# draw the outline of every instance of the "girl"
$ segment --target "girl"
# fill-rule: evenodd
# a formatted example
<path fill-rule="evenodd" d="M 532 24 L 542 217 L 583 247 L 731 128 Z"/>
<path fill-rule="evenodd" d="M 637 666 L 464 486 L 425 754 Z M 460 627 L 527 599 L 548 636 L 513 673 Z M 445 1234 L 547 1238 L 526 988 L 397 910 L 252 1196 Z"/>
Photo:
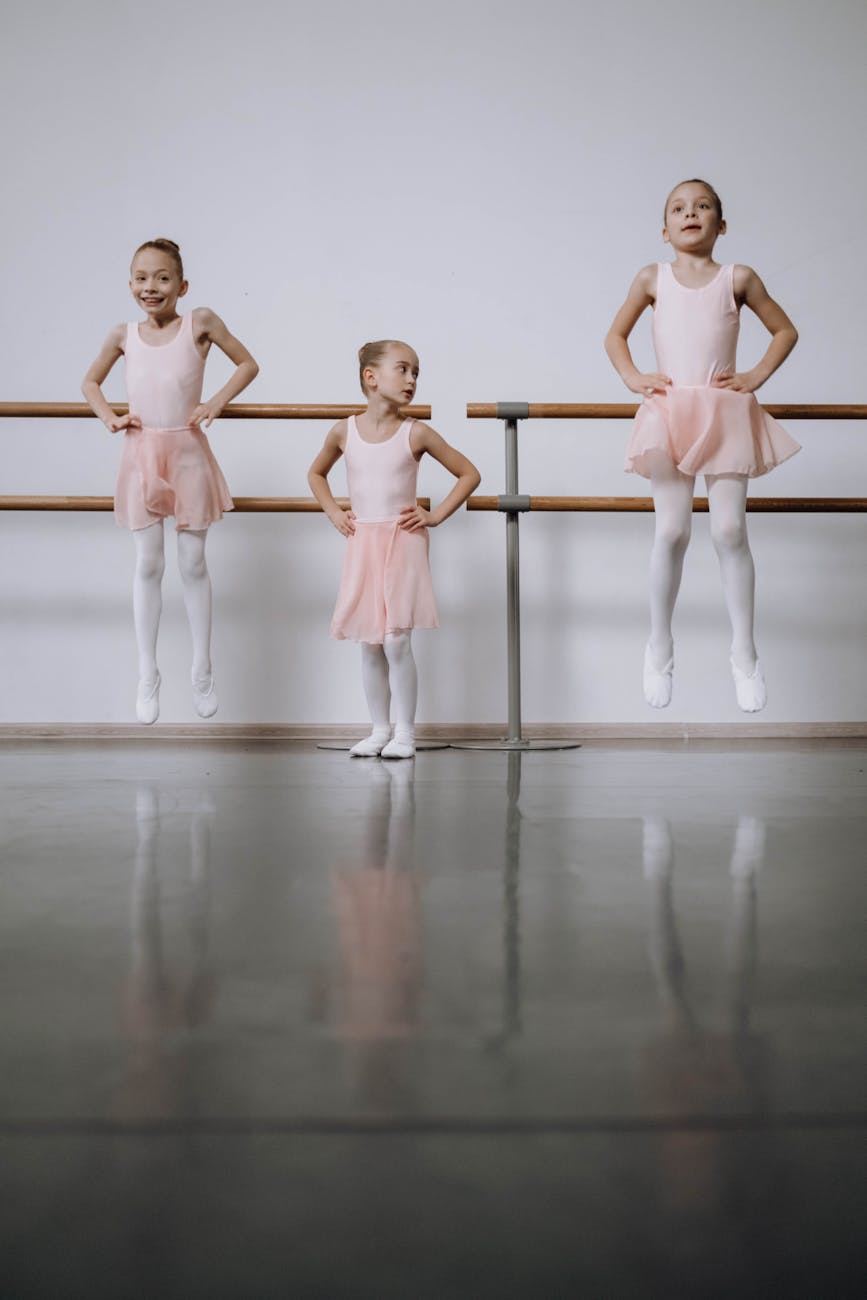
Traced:
<path fill-rule="evenodd" d="M 439 525 L 459 508 L 481 480 L 475 466 L 432 429 L 399 413 L 414 397 L 419 370 L 417 354 L 406 344 L 390 339 L 365 344 L 359 351 L 360 383 L 369 403 L 364 413 L 340 421 L 331 429 L 307 476 L 311 490 L 332 523 L 347 540 L 342 578 L 330 635 L 361 642 L 363 684 L 372 722 L 372 733 L 349 750 L 353 757 L 411 758 L 415 752 L 414 724 L 417 696 L 417 674 L 411 646 L 411 628 L 439 625 L 428 563 L 428 528 Z M 416 504 L 417 465 L 426 451 L 454 475 L 458 482 L 435 510 L 427 511 Z M 336 504 L 326 477 L 341 455 L 345 455 L 351 508 L 347 514 Z M 395 704 L 395 735 L 390 738 L 390 699 Z"/>
<path fill-rule="evenodd" d="M 626 469 L 650 477 L 656 517 L 650 572 L 651 629 L 644 660 L 643 685 L 646 701 L 655 708 L 668 706 L 672 694 L 673 648 L 671 621 L 690 532 L 695 475 L 705 474 L 713 542 L 719 558 L 724 593 L 733 633 L 730 660 L 739 708 L 750 713 L 765 707 L 766 689 L 753 638 L 754 568 L 746 532 L 745 508 L 748 478 L 766 473 L 799 450 L 799 445 L 759 407 L 753 393 L 774 373 L 795 346 L 798 333 L 781 307 L 770 297 L 758 275 L 746 265 L 719 265 L 712 259 L 716 241 L 726 230 L 720 198 L 710 184 L 697 179 L 683 182 L 672 191 L 665 204 L 663 239 L 674 248 L 674 262 L 645 266 L 635 278 L 606 338 L 606 352 L 629 389 L 643 396 L 627 450 Z M 753 369 L 737 373 L 735 363 L 740 307 L 749 305 L 772 336 L 766 353 Z M 653 334 L 659 372 L 641 373 L 634 363 L 626 340 L 647 306 L 654 307 Z"/>
<path fill-rule="evenodd" d="M 208 427 L 259 372 L 251 355 L 209 308 L 197 308 L 180 317 L 176 304 L 187 292 L 179 246 L 169 239 L 146 241 L 134 254 L 129 289 L 146 320 L 114 326 L 84 379 L 81 392 L 110 432 L 126 431 L 115 495 L 115 513 L 118 524 L 132 529 L 137 553 L 133 603 L 139 662 L 136 714 L 141 723 L 151 724 L 158 720 L 160 677 L 156 661 L 164 555 L 163 518 L 175 515 L 178 544 L 178 561 L 193 644 L 192 680 L 194 705 L 200 717 L 211 717 L 218 708 L 210 657 L 211 585 L 205 558 L 206 529 L 233 505 L 228 489 L 201 426 Z M 201 401 L 205 360 L 213 343 L 237 366 L 227 383 L 209 401 Z M 124 356 L 130 414 L 115 415 L 100 387 L 120 356 Z"/>

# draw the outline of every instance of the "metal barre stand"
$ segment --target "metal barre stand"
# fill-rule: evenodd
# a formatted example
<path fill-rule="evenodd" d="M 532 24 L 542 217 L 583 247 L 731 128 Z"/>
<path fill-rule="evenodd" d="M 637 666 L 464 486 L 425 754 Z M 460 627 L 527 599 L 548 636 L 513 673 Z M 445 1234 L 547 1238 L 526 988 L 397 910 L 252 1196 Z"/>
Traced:
<path fill-rule="evenodd" d="M 506 493 L 497 497 L 497 511 L 506 514 L 507 649 L 508 715 L 508 734 L 503 740 L 452 742 L 452 747 L 458 749 L 519 752 L 574 749 L 581 746 L 577 742 L 550 740 L 528 740 L 522 737 L 521 707 L 519 518 L 520 514 L 530 510 L 530 496 L 518 494 L 518 420 L 529 419 L 529 402 L 498 402 L 495 416 L 505 422 L 505 445 Z"/>

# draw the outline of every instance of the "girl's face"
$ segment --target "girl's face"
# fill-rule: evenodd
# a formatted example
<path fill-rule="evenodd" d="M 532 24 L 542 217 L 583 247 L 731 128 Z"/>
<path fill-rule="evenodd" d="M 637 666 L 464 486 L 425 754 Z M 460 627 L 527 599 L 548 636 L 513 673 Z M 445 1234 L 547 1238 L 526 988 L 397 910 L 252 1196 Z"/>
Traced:
<path fill-rule="evenodd" d="M 674 247 L 676 251 L 703 253 L 712 250 L 718 236 L 725 233 L 726 223 L 719 218 L 714 198 L 703 185 L 692 182 L 677 187 L 668 198 L 662 239 Z"/>
<path fill-rule="evenodd" d="M 411 402 L 414 396 L 419 372 L 419 361 L 414 351 L 405 344 L 393 344 L 376 365 L 367 367 L 365 371 L 365 381 L 370 392 L 376 392 L 381 396 L 402 406 Z"/>
<path fill-rule="evenodd" d="M 187 281 L 181 279 L 174 259 L 168 254 L 158 249 L 147 248 L 136 255 L 131 268 L 130 288 L 136 302 L 145 314 L 153 319 L 174 316 L 177 302 L 188 290 Z"/>

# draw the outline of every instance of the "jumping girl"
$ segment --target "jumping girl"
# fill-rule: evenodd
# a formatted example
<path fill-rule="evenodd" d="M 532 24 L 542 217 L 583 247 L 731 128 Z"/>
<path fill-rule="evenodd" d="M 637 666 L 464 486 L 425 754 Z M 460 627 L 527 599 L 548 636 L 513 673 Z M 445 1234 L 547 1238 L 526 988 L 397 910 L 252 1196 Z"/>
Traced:
<path fill-rule="evenodd" d="M 259 372 L 256 361 L 213 311 L 201 307 L 179 316 L 176 304 L 188 291 L 178 244 L 164 238 L 146 242 L 134 253 L 129 289 L 146 320 L 114 326 L 84 378 L 81 392 L 110 432 L 125 431 L 115 497 L 116 522 L 132 531 L 137 551 L 133 601 L 139 663 L 136 715 L 141 723 L 153 724 L 159 716 L 160 677 L 156 659 L 164 565 L 163 519 L 173 514 L 176 522 L 178 561 L 193 644 L 192 681 L 194 707 L 204 719 L 218 710 L 210 656 L 211 586 L 204 552 L 208 527 L 233 506 L 228 488 L 203 431 Z M 209 400 L 201 401 L 205 361 L 213 343 L 237 366 L 227 383 Z M 121 355 L 125 360 L 129 415 L 115 415 L 100 387 Z"/>
<path fill-rule="evenodd" d="M 723 588 L 733 634 L 730 660 L 739 707 L 750 713 L 765 707 L 766 688 L 753 637 L 754 607 L 754 568 L 746 531 L 745 508 L 749 477 L 763 475 L 799 450 L 799 445 L 758 404 L 753 393 L 776 371 L 797 343 L 797 331 L 781 307 L 770 297 L 756 271 L 741 265 L 718 265 L 713 259 L 715 243 L 726 230 L 720 197 L 709 183 L 696 179 L 683 182 L 672 191 L 665 204 L 663 238 L 675 251 L 673 262 L 646 266 L 637 274 L 605 340 L 606 352 L 628 388 L 642 397 L 627 450 L 626 469 L 650 478 L 656 519 L 650 570 L 650 635 L 644 658 L 643 687 L 647 702 L 658 709 L 670 704 L 674 663 L 671 622 L 690 533 L 695 475 L 705 474 L 713 542 L 719 558 Z M 738 373 L 735 363 L 740 308 L 748 305 L 772 336 L 762 359 L 752 369 Z M 642 374 L 633 362 L 627 339 L 646 307 L 654 308 L 653 333 L 658 372 Z"/>
<path fill-rule="evenodd" d="M 365 344 L 359 351 L 360 384 L 369 404 L 363 413 L 340 421 L 331 429 L 307 476 L 311 490 L 333 525 L 347 540 L 342 579 L 331 627 L 331 636 L 361 642 L 363 683 L 372 723 L 372 733 L 349 750 L 353 757 L 411 758 L 414 754 L 417 675 L 411 644 L 411 628 L 439 625 L 428 561 L 428 529 L 439 525 L 460 507 L 481 480 L 473 464 L 427 425 L 402 415 L 401 408 L 412 402 L 420 369 L 416 353 L 406 344 L 392 339 Z M 428 512 L 416 503 L 418 463 L 426 451 L 458 479 L 451 491 L 436 508 Z M 351 510 L 345 513 L 336 503 L 326 477 L 341 455 L 345 455 Z M 390 731 L 390 703 L 394 699 L 395 735 Z"/>

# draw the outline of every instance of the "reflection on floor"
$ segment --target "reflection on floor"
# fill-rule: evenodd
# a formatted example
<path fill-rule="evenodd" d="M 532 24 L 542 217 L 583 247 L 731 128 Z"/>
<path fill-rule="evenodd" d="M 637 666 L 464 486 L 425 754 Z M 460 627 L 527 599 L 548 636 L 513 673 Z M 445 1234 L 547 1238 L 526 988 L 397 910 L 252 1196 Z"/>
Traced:
<path fill-rule="evenodd" d="M 856 742 L 622 743 L 527 755 L 440 750 L 393 764 L 292 744 L 156 743 L 0 744 L 0 1025 L 0 1297 L 11 1297 L 483 1297 L 767 1296 L 840 1298 L 863 1293 L 864 881 L 867 745 Z"/>

